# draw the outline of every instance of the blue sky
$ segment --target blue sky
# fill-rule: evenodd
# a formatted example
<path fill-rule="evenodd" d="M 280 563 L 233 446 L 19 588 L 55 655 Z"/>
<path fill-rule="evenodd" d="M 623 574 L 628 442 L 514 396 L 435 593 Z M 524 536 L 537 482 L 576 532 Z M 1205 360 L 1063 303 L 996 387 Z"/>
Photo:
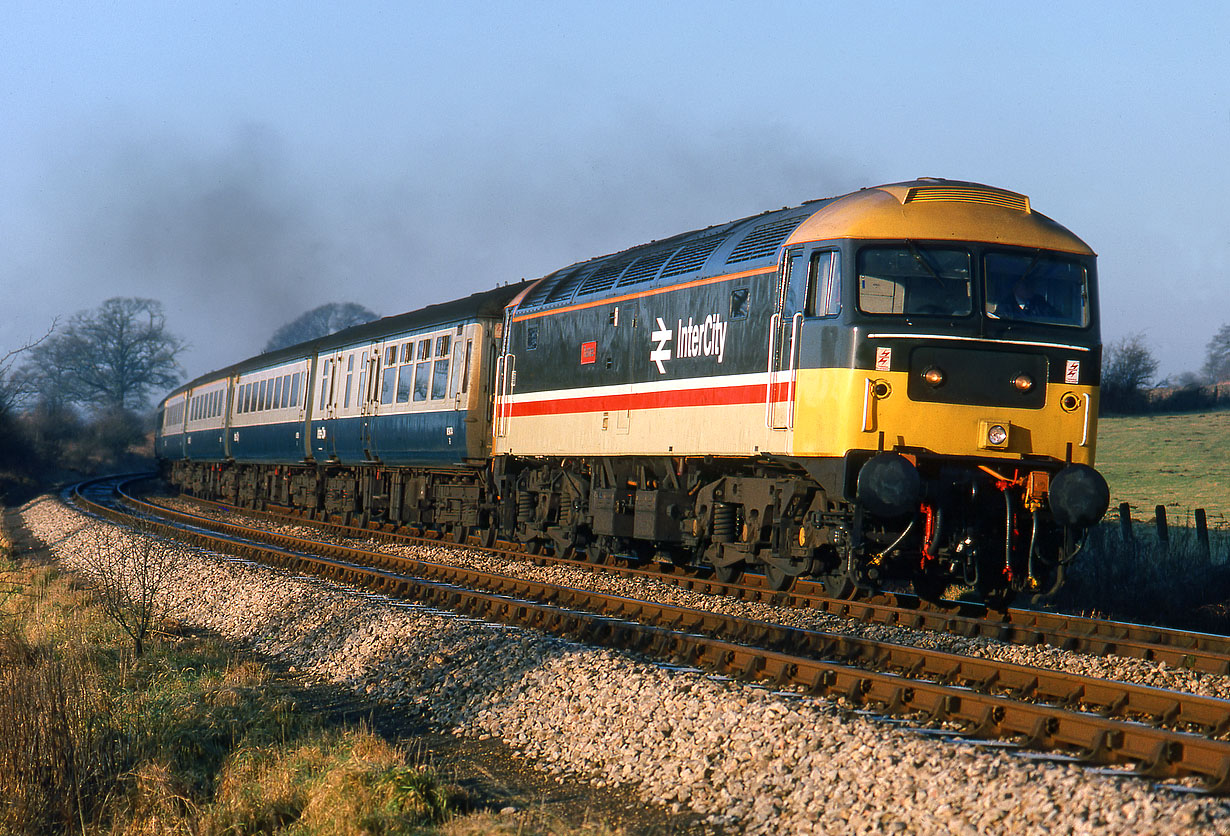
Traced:
<path fill-rule="evenodd" d="M 277 326 L 324 301 L 355 301 L 383 314 L 401 312 L 674 233 L 869 185 L 932 176 L 981 181 L 1029 194 L 1035 208 L 1071 228 L 1100 254 L 1105 339 L 1142 331 L 1168 376 L 1200 367 L 1206 342 L 1230 317 L 1230 8 L 1225 3 L 934 3 L 710 2 L 668 3 L 6 3 L 0 11 L 0 288 L 0 353 L 45 330 L 50 321 L 122 294 L 162 299 L 172 328 L 193 345 L 181 360 L 190 377 L 257 352 Z"/>

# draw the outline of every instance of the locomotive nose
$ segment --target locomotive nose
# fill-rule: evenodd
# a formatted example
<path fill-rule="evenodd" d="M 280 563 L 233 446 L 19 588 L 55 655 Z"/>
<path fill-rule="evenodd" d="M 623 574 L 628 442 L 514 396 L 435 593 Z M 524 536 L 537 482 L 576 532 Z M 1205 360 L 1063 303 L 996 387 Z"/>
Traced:
<path fill-rule="evenodd" d="M 1050 480 L 1050 505 L 1056 521 L 1063 525 L 1081 528 L 1086 528 L 1098 522 L 1104 515 L 1109 505 L 1109 487 L 1103 476 L 1091 467 L 1081 464 L 1073 464 L 1066 467 Z"/>
<path fill-rule="evenodd" d="M 908 459 L 896 453 L 881 453 L 869 460 L 859 472 L 856 485 L 857 499 L 869 510 L 878 516 L 889 518 L 900 517 L 916 509 L 919 501 L 921 480 L 918 471 Z"/>

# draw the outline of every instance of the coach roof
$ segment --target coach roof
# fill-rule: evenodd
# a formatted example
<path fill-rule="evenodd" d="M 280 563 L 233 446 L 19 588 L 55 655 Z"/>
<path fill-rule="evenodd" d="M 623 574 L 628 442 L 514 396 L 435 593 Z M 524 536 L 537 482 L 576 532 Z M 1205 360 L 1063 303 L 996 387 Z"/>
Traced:
<path fill-rule="evenodd" d="M 357 325 L 332 334 L 252 357 L 226 367 L 210 372 L 184 384 L 169 393 L 168 397 L 222 378 L 249 371 L 272 367 L 355 344 L 377 341 L 386 337 L 421 329 L 471 321 L 480 318 L 501 319 L 505 305 L 531 283 L 523 281 L 474 294 L 465 298 L 445 302 L 408 312 L 381 318 L 368 323 Z"/>

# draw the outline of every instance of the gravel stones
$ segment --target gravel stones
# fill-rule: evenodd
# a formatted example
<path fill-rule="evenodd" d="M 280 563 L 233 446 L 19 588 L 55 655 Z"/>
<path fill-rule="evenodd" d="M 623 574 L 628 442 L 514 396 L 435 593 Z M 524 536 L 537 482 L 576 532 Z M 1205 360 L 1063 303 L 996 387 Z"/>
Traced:
<path fill-rule="evenodd" d="M 1154 789 L 1148 783 L 931 739 L 820 700 L 753 687 L 519 629 L 501 627 L 201 552 L 181 567 L 173 595 L 177 616 L 279 657 L 305 672 L 370 694 L 393 710 L 411 712 L 458 734 L 497 736 L 554 774 L 582 776 L 599 784 L 627 786 L 648 801 L 699 812 L 715 825 L 749 833 L 1008 833 L 1065 834 L 1174 833 L 1206 829 L 1230 832 L 1230 804 L 1221 799 L 1190 797 Z M 69 566 L 99 524 L 65 508 L 56 499 L 41 498 L 22 508 L 25 524 Z"/>

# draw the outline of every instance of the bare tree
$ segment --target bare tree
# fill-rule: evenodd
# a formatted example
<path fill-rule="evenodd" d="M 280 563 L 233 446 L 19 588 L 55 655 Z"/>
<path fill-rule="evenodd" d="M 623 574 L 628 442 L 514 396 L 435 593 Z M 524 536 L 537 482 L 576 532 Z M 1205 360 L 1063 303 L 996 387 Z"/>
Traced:
<path fill-rule="evenodd" d="M 1202 370 L 1207 382 L 1215 384 L 1221 382 L 1230 381 L 1230 324 L 1224 324 L 1206 346 L 1206 361 Z"/>
<path fill-rule="evenodd" d="M 262 351 L 269 352 L 334 333 L 348 327 L 366 323 L 377 319 L 378 315 L 356 303 L 327 303 L 309 311 L 275 331 Z"/>
<path fill-rule="evenodd" d="M 17 407 L 35 392 L 34 377 L 15 367 L 23 353 L 35 348 L 48 339 L 54 331 L 58 320 L 55 320 L 42 337 L 29 341 L 17 348 L 8 351 L 0 357 L 0 418 L 9 417 Z"/>
<path fill-rule="evenodd" d="M 99 525 L 79 558 L 84 572 L 91 580 L 105 614 L 133 640 L 136 656 L 142 655 L 147 637 L 155 627 L 173 615 L 173 607 L 168 593 L 186 554 L 182 549 L 145 534 Z"/>
<path fill-rule="evenodd" d="M 107 300 L 95 310 L 76 313 L 62 331 L 53 335 L 31 351 L 32 365 L 40 377 L 40 389 L 51 397 L 101 409 L 140 409 L 146 406 L 152 391 L 169 388 L 179 381 L 180 370 L 176 358 L 185 347 L 184 342 L 167 331 L 161 304 L 153 299 L 116 297 Z"/>
<path fill-rule="evenodd" d="M 1142 409 L 1145 403 L 1143 390 L 1149 387 L 1156 376 L 1158 363 L 1142 334 L 1137 333 L 1108 344 L 1104 350 L 1102 365 L 1101 390 L 1101 404 L 1106 411 L 1130 412 Z"/>

